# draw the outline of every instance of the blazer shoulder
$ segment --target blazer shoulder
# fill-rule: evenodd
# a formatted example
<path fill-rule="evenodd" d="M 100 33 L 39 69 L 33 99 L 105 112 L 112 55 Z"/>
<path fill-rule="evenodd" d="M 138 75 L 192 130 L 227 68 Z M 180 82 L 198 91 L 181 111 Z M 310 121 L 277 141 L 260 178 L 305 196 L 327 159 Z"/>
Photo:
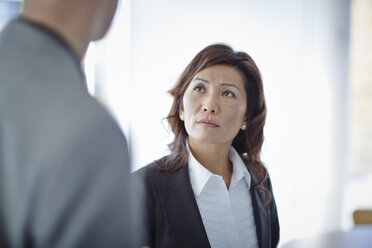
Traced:
<path fill-rule="evenodd" d="M 134 172 L 133 171 L 134 176 L 142 178 L 146 183 L 147 184 L 159 184 L 162 180 L 162 179 L 167 173 L 168 172 L 162 169 L 163 167 L 164 169 L 168 156 L 165 156 L 148 164 L 142 168 L 139 169 Z"/>
<path fill-rule="evenodd" d="M 272 192 L 272 188 L 270 176 L 268 172 L 267 171 L 267 176 L 265 180 L 262 183 L 262 175 L 258 175 L 260 174 L 255 171 L 255 170 L 251 168 L 247 165 L 248 170 L 251 176 L 252 182 L 252 184 L 251 185 L 256 187 L 263 188 L 264 188 Z"/>
<path fill-rule="evenodd" d="M 266 180 L 263 182 L 263 186 L 272 193 L 273 193 L 271 179 L 269 174 L 268 174 Z"/>

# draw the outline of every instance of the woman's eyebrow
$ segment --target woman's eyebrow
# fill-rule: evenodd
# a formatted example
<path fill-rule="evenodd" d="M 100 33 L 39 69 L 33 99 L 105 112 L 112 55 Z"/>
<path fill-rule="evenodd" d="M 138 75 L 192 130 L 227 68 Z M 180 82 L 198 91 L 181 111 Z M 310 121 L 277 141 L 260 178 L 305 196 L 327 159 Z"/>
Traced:
<path fill-rule="evenodd" d="M 239 87 L 236 85 L 232 83 L 223 83 L 219 85 L 222 86 L 228 86 L 233 87 L 240 91 Z"/>
<path fill-rule="evenodd" d="M 195 78 L 191 81 L 195 81 L 198 80 L 202 81 L 206 83 L 209 83 L 209 81 L 198 77 Z"/>
<path fill-rule="evenodd" d="M 233 83 L 223 83 L 219 85 L 222 86 L 228 86 L 233 87 L 240 91 L 239 87 Z M 197 77 L 196 77 L 191 81 L 198 81 L 196 80 L 202 81 L 206 83 L 209 83 L 209 81 L 205 79 Z"/>

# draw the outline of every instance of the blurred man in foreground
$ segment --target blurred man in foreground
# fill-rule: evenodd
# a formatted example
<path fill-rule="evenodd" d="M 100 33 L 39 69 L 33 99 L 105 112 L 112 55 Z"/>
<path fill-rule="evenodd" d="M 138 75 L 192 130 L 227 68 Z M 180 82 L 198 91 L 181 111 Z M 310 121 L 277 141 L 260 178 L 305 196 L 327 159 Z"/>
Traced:
<path fill-rule="evenodd" d="M 121 131 L 105 109 L 88 94 L 85 83 L 85 78 L 80 66 L 81 59 L 86 52 L 89 42 L 103 37 L 109 28 L 117 6 L 117 0 L 24 0 L 24 6 L 20 17 L 6 25 L 0 35 L 0 247 L 132 247 L 130 220 L 129 162 L 126 141 Z"/>

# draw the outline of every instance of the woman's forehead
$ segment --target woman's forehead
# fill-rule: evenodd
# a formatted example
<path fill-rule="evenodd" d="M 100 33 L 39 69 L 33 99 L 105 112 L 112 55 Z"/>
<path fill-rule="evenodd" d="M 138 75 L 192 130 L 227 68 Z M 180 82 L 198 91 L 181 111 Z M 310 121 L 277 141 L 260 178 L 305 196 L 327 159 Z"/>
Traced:
<path fill-rule="evenodd" d="M 197 80 L 202 81 L 206 83 L 232 83 L 244 85 L 245 79 L 244 75 L 241 71 L 234 67 L 230 65 L 218 64 L 220 65 L 214 65 L 206 68 L 202 70 L 195 74 L 191 81 Z"/>

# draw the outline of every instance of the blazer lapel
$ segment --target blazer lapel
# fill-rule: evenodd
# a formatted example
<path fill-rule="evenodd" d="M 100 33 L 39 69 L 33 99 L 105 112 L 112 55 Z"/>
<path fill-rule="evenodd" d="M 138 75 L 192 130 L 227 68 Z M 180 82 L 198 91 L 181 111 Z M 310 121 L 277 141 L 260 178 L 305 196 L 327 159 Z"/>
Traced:
<path fill-rule="evenodd" d="M 258 183 L 258 179 L 254 172 L 250 171 L 251 177 L 252 178 L 251 189 L 252 202 L 254 213 L 254 217 L 256 226 L 256 230 L 258 242 L 260 248 L 269 248 L 269 243 L 268 237 L 270 237 L 270 227 L 269 229 L 270 224 L 267 207 L 263 206 L 267 198 L 266 193 L 262 190 L 255 188 L 254 185 Z"/>
<path fill-rule="evenodd" d="M 161 201 L 170 229 L 170 231 L 175 238 L 176 246 L 179 247 L 189 247 L 210 248 L 210 246 L 206 233 L 191 185 L 187 165 L 180 169 L 167 175 L 163 183 L 159 187 L 159 192 Z"/>

